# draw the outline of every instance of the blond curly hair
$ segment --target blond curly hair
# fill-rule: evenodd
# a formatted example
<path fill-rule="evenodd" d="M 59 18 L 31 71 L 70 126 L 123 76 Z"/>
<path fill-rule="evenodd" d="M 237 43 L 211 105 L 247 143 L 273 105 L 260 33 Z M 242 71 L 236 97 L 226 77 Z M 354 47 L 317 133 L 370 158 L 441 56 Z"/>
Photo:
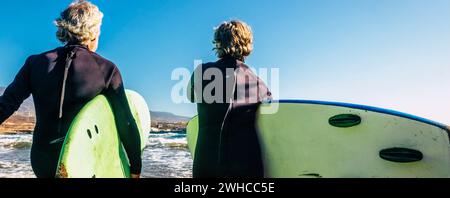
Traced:
<path fill-rule="evenodd" d="M 103 14 L 96 5 L 84 0 L 77 0 L 72 3 L 61 13 L 59 18 L 56 19 L 54 23 L 58 29 L 56 35 L 59 40 L 64 43 L 69 43 L 86 44 L 93 40 L 95 40 L 100 33 L 100 28 L 103 18 Z"/>
<path fill-rule="evenodd" d="M 250 26 L 244 22 L 236 20 L 229 21 L 223 22 L 220 26 L 215 29 L 213 44 L 215 45 L 214 49 L 216 53 L 219 58 L 223 58 L 226 56 L 230 56 L 243 61 L 245 57 L 250 55 L 253 50 L 253 34 Z"/>

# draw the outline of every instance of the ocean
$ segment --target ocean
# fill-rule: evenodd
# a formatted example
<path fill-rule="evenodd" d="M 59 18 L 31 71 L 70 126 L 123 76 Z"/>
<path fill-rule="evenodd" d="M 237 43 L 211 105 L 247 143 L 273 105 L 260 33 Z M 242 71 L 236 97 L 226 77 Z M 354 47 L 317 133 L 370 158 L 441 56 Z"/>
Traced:
<path fill-rule="evenodd" d="M 182 132 L 164 132 L 160 133 L 150 133 L 148 142 L 143 154 L 143 163 L 142 178 L 188 178 L 192 177 L 192 158 L 188 150 L 187 145 L 186 134 Z M 35 176 L 32 170 L 30 162 L 30 154 L 32 135 L 30 134 L 0 134 L 0 178 L 34 178 Z"/>

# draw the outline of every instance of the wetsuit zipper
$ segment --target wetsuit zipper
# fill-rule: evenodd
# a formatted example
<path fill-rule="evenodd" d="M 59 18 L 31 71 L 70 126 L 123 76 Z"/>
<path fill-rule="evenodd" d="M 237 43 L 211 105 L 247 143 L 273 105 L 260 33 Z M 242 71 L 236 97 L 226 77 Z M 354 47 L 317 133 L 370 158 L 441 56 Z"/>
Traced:
<path fill-rule="evenodd" d="M 60 101 L 58 119 L 58 134 L 61 134 L 62 123 L 63 111 L 64 100 L 66 88 L 66 83 L 70 67 L 72 63 L 74 57 L 76 53 L 76 49 L 72 49 L 67 56 L 64 71 L 63 81 L 61 90 Z M 52 144 L 57 143 L 62 141 L 66 138 L 64 136 L 51 141 L 50 144 Z"/>

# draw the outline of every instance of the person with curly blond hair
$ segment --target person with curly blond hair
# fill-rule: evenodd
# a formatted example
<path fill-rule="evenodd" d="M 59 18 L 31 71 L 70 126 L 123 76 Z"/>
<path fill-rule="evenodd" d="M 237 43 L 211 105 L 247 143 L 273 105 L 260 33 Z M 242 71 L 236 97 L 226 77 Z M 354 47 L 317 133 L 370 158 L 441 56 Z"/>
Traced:
<path fill-rule="evenodd" d="M 19 72 L 0 98 L 0 125 L 16 111 L 25 99 L 32 95 L 35 103 L 37 121 L 33 136 L 33 141 L 31 151 L 31 163 L 35 175 L 40 178 L 46 178 L 55 177 L 57 165 L 61 148 L 70 124 L 78 112 L 92 99 L 100 94 L 106 95 L 113 109 L 120 138 L 128 156 L 130 164 L 130 171 L 133 177 L 139 177 L 142 168 L 140 137 L 139 132 L 128 104 L 121 75 L 116 65 L 94 52 L 97 50 L 103 14 L 95 5 L 87 1 L 80 0 L 72 3 L 60 15 L 55 22 L 57 29 L 56 37 L 65 45 L 53 50 L 29 57 Z"/>
<path fill-rule="evenodd" d="M 251 28 L 246 23 L 236 20 L 224 22 L 215 29 L 213 42 L 215 54 L 220 59 L 216 62 L 203 64 L 197 67 L 192 76 L 188 89 L 188 95 L 190 100 L 197 103 L 197 107 L 199 123 L 199 130 L 193 166 L 193 177 L 263 177 L 263 170 L 260 149 L 256 134 L 255 123 L 256 110 L 261 102 L 271 99 L 271 93 L 262 80 L 252 72 L 249 66 L 245 65 L 245 59 L 253 52 L 253 34 Z"/>
<path fill-rule="evenodd" d="M 70 4 L 68 8 L 61 13 L 60 17 L 56 19 L 54 23 L 58 29 L 56 35 L 59 40 L 63 43 L 70 44 L 78 44 L 86 46 L 92 51 L 95 52 L 98 46 L 98 39 L 100 35 L 100 29 L 102 22 L 103 17 L 103 13 L 99 10 L 97 6 L 87 1 L 80 0 L 80 1 Z"/>
<path fill-rule="evenodd" d="M 218 57 L 219 58 L 233 57 L 241 61 L 245 61 L 245 58 L 251 54 L 253 50 L 253 34 L 250 26 L 243 22 L 235 20 L 223 23 L 215 30 L 213 42 L 215 46 L 214 50 L 215 50 Z"/>

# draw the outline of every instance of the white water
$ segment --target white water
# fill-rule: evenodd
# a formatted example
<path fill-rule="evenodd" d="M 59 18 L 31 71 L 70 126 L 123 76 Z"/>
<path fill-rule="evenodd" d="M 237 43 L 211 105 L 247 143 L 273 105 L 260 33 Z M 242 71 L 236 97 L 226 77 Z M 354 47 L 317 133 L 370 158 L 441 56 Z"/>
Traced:
<path fill-rule="evenodd" d="M 192 177 L 192 159 L 187 148 L 186 134 L 182 133 L 172 133 L 166 133 L 150 134 L 149 140 L 144 151 L 142 177 L 159 178 L 185 178 Z M 30 164 L 30 152 L 32 136 L 31 134 L 13 134 L 11 135 L 0 135 L 0 178 L 31 178 L 35 177 Z"/>

